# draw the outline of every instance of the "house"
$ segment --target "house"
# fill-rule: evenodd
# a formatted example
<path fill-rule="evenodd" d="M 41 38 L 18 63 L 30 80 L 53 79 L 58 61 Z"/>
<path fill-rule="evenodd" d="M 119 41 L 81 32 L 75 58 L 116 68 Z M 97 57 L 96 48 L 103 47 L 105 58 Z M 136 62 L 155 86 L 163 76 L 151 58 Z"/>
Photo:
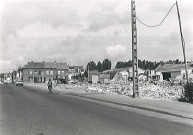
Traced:
<path fill-rule="evenodd" d="M 157 72 L 156 70 L 145 70 L 144 75 L 148 76 L 147 77 L 147 81 L 163 81 L 163 76 L 161 72 Z"/>
<path fill-rule="evenodd" d="M 69 70 L 73 70 L 77 73 L 78 73 L 84 72 L 83 66 L 69 66 Z"/>
<path fill-rule="evenodd" d="M 123 68 L 117 68 L 119 69 L 106 70 L 101 73 L 104 74 L 110 74 L 110 79 L 111 81 L 114 77 L 116 73 L 121 72 L 127 69 Z"/>
<path fill-rule="evenodd" d="M 2 83 L 12 83 L 12 75 L 9 71 L 9 73 L 4 73 L 3 76 Z"/>
<path fill-rule="evenodd" d="M 91 71 L 89 71 L 88 74 L 88 82 L 97 83 L 99 82 L 100 76 L 99 72 L 95 70 Z"/>
<path fill-rule="evenodd" d="M 85 79 L 83 77 L 84 71 L 83 66 L 69 66 L 68 75 L 69 80 L 72 81 L 77 81 L 81 82 Z"/>
<path fill-rule="evenodd" d="M 21 67 L 19 67 L 16 72 L 15 75 L 16 73 L 15 80 L 16 82 L 18 79 L 23 80 L 23 68 Z"/>
<path fill-rule="evenodd" d="M 119 81 L 121 80 L 125 82 L 126 81 L 129 79 L 133 80 L 132 79 L 133 75 L 133 69 L 132 67 L 129 67 L 125 68 L 121 68 L 110 70 L 104 71 L 101 73 L 110 74 L 110 79 L 114 81 Z M 139 68 L 138 69 L 138 74 L 144 73 L 144 70 Z"/>
<path fill-rule="evenodd" d="M 100 73 L 99 78 L 100 78 L 100 82 L 103 83 L 109 83 L 110 79 L 110 74 L 108 74 Z"/>
<path fill-rule="evenodd" d="M 17 71 L 14 70 L 12 73 L 12 81 L 14 84 L 17 80 Z"/>
<path fill-rule="evenodd" d="M 67 63 L 57 63 L 56 61 L 54 62 L 36 62 L 30 61 L 32 62 L 28 62 L 22 69 L 22 80 L 25 82 L 40 83 L 44 83 L 48 81 L 49 79 L 54 80 L 56 80 L 58 82 L 63 82 L 68 73 L 68 67 Z"/>
<path fill-rule="evenodd" d="M 164 64 L 166 65 L 161 65 L 157 67 L 155 71 L 156 71 L 156 74 L 162 74 L 163 76 L 163 80 L 170 80 L 170 79 L 172 80 L 176 78 L 177 76 L 182 75 L 185 77 L 186 74 L 185 69 L 185 65 L 183 64 Z M 193 64 L 192 66 L 189 62 L 187 65 L 188 74 L 192 73 L 193 69 Z"/>
<path fill-rule="evenodd" d="M 66 78 L 68 78 L 68 74 L 69 66 L 68 67 L 67 63 L 63 62 L 64 63 L 59 62 L 61 63 L 57 63 L 56 61 L 52 62 L 43 62 L 45 66 L 46 72 L 46 74 L 44 74 L 45 80 L 46 81 L 50 80 L 49 79 L 49 78 L 55 80 L 59 83 L 66 83 Z"/>

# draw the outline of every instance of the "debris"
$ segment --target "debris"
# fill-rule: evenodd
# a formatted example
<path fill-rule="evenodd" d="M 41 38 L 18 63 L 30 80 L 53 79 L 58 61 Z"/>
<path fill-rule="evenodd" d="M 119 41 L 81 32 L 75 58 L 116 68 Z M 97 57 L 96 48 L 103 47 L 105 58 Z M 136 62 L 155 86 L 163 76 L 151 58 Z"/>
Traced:
<path fill-rule="evenodd" d="M 141 81 L 143 82 L 139 82 L 139 94 L 140 98 L 144 98 L 161 100 L 170 101 L 175 101 L 179 99 L 181 97 L 183 89 L 183 85 L 182 85 L 178 83 L 173 83 L 166 81 L 161 82 L 153 83 L 146 81 Z M 84 91 L 92 93 L 104 93 L 102 94 L 109 93 L 115 93 L 121 95 L 125 95 L 132 96 L 133 94 L 132 82 L 116 81 L 118 82 L 112 81 L 111 80 L 109 84 L 98 84 L 81 83 L 71 84 L 56 84 L 54 85 L 54 89 L 56 89 L 60 91 L 64 91 L 66 89 L 76 91 Z M 47 85 L 45 84 L 30 84 L 30 86 L 41 87 L 42 87 L 47 89 Z"/>

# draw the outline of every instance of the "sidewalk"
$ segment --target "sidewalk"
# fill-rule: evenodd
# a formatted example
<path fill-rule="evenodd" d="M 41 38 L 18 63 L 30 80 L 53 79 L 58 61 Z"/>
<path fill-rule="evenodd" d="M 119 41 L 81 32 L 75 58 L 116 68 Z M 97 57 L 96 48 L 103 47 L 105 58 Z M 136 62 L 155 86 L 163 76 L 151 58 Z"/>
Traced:
<path fill-rule="evenodd" d="M 82 97 L 89 99 L 110 103 L 123 106 L 128 107 L 145 110 L 148 111 L 156 112 L 158 113 L 165 114 L 182 118 L 187 118 L 185 119 L 193 120 L 193 104 L 186 103 L 175 101 L 176 102 L 163 101 L 151 99 L 139 98 L 133 98 L 128 96 L 116 94 L 108 93 L 104 94 L 98 93 L 87 92 L 84 90 L 71 89 L 67 89 L 63 88 L 64 89 L 53 89 L 53 92 L 75 96 Z M 47 91 L 47 88 L 42 86 L 34 86 L 28 85 L 28 86 L 36 88 L 39 88 L 44 91 Z"/>

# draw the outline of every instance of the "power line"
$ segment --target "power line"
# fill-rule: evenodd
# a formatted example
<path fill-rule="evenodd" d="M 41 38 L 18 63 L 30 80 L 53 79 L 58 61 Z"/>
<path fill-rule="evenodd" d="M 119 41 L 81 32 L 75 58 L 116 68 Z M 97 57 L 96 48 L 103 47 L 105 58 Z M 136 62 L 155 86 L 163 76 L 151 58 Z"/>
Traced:
<path fill-rule="evenodd" d="M 140 19 L 136 17 L 137 20 L 142 24 L 148 27 L 157 27 L 161 25 L 169 14 L 172 9 L 176 4 L 175 2 L 173 5 L 167 13 L 160 23 L 155 25 L 150 25 L 143 23 Z"/>

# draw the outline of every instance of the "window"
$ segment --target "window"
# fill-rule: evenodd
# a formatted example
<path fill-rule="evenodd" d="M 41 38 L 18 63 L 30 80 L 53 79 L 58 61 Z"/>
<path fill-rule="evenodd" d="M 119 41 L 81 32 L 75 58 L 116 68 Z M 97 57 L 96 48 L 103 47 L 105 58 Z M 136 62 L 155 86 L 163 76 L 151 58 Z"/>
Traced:
<path fill-rule="evenodd" d="M 53 75 L 53 71 L 50 71 L 50 75 Z"/>
<path fill-rule="evenodd" d="M 37 70 L 34 70 L 34 74 L 38 75 L 36 74 L 38 74 Z"/>
<path fill-rule="evenodd" d="M 62 74 L 64 74 L 64 71 L 62 71 Z"/>
<path fill-rule="evenodd" d="M 46 74 L 49 75 L 49 71 L 46 71 Z"/>
<path fill-rule="evenodd" d="M 32 71 L 29 71 L 29 74 L 32 75 Z"/>
<path fill-rule="evenodd" d="M 58 75 L 59 74 L 62 72 L 58 71 Z"/>
<path fill-rule="evenodd" d="M 38 71 L 38 74 L 41 75 L 41 71 Z"/>

